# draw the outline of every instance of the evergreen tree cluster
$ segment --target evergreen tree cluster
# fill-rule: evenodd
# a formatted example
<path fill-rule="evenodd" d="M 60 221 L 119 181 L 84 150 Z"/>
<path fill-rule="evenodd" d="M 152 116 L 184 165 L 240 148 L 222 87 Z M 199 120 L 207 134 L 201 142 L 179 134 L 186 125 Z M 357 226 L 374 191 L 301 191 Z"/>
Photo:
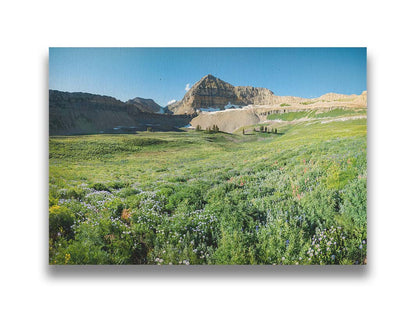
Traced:
<path fill-rule="evenodd" d="M 220 131 L 218 126 L 214 124 L 212 127 L 210 127 L 206 128 L 206 132 L 209 133 L 218 133 Z"/>

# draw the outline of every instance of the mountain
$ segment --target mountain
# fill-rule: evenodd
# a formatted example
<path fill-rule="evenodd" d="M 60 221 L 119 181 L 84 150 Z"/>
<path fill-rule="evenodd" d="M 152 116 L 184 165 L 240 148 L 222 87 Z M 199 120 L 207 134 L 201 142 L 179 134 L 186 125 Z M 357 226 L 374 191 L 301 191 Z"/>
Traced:
<path fill-rule="evenodd" d="M 278 96 L 268 89 L 264 88 L 234 86 L 211 75 L 206 75 L 199 81 L 187 92 L 182 100 L 167 107 L 175 114 L 182 114 L 199 113 L 191 122 L 192 127 L 200 126 L 203 130 L 215 125 L 222 131 L 231 133 L 242 127 L 264 122 L 269 122 L 268 116 L 274 114 L 297 113 L 311 111 L 318 113 L 328 112 L 334 109 L 347 110 L 351 111 L 366 110 L 367 106 L 367 90 L 360 95 L 348 95 L 333 93 L 328 93 L 316 98 L 304 98 L 292 96 Z"/>
<path fill-rule="evenodd" d="M 178 128 L 186 126 L 193 117 L 189 115 L 175 115 L 159 114 L 143 110 L 148 110 L 157 105 L 153 100 L 147 100 L 140 105 L 132 100 L 132 102 L 123 102 L 112 97 L 87 93 L 77 92 L 72 93 L 53 90 L 49 90 L 49 134 L 54 135 L 98 133 L 113 133 L 141 131 L 146 130 L 150 127 L 155 131 L 178 131 Z"/>
<path fill-rule="evenodd" d="M 354 106 L 359 107 L 366 106 L 367 100 L 367 94 L 365 90 L 361 95 L 346 95 L 333 93 L 329 93 L 313 99 L 293 96 L 281 96 L 275 95 L 270 89 L 248 86 L 234 86 L 210 74 L 205 76 L 191 87 L 182 100 L 167 106 L 167 109 L 175 114 L 192 114 L 198 112 L 212 112 L 226 109 L 230 107 L 243 107 L 251 105 L 257 109 L 270 110 L 270 106 L 274 109 L 283 105 L 291 108 L 283 110 L 297 109 L 311 108 L 316 108 L 322 106 L 327 106 L 331 102 L 331 107 L 335 105 Z"/>
<path fill-rule="evenodd" d="M 131 104 L 136 106 L 139 110 L 143 112 L 154 113 L 165 113 L 165 110 L 152 99 L 146 99 L 138 97 L 135 98 L 127 101 L 126 104 Z"/>
<path fill-rule="evenodd" d="M 224 109 L 226 105 L 231 104 L 241 106 L 267 104 L 271 104 L 275 101 L 273 92 L 265 88 L 245 87 L 236 87 L 212 75 L 208 74 L 191 87 L 182 100 L 168 106 L 168 109 L 175 114 L 193 114 L 199 109 Z"/>

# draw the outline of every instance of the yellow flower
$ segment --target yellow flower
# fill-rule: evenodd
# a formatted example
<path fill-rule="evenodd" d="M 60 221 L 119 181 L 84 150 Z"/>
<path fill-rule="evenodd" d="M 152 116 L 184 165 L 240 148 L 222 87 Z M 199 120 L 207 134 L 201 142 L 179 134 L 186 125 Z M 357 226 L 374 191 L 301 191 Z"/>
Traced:
<path fill-rule="evenodd" d="M 71 257 L 71 255 L 69 254 L 65 254 L 65 263 L 66 265 L 69 261 Z"/>

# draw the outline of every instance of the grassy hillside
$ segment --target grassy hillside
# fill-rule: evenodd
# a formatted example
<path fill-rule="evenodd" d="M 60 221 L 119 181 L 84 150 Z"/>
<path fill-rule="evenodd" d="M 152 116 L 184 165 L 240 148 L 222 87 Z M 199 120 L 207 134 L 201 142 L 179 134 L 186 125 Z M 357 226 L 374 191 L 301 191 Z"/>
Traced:
<path fill-rule="evenodd" d="M 366 109 L 349 110 L 349 109 L 336 108 L 328 111 L 322 112 L 316 110 L 300 111 L 296 112 L 278 113 L 268 115 L 267 118 L 269 120 L 276 120 L 291 121 L 307 117 L 308 118 L 319 118 L 338 117 L 357 116 L 362 115 L 366 115 Z"/>
<path fill-rule="evenodd" d="M 190 131 L 181 133 L 142 133 L 127 135 L 104 135 L 57 137 L 50 137 L 50 195 L 49 202 L 50 260 L 51 264 L 254 264 L 363 264 L 366 260 L 367 233 L 366 218 L 366 119 L 324 123 L 284 125 L 278 135 L 263 133 L 247 135 Z"/>

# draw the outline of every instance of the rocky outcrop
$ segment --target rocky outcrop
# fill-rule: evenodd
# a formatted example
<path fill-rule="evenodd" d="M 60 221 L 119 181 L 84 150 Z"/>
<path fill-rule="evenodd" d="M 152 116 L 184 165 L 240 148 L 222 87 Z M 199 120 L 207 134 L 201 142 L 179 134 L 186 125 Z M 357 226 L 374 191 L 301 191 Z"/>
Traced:
<path fill-rule="evenodd" d="M 136 106 L 139 110 L 143 112 L 154 113 L 165 113 L 164 108 L 163 108 L 159 105 L 152 99 L 146 99 L 138 97 L 135 98 L 127 101 L 126 104 L 130 104 Z"/>
<path fill-rule="evenodd" d="M 178 131 L 178 128 L 185 126 L 189 123 L 193 116 L 189 115 L 171 115 L 152 113 L 144 111 L 135 103 L 125 103 L 116 99 L 111 97 L 79 92 L 74 93 L 49 90 L 49 134 L 54 135 L 98 133 L 116 133 L 125 132 L 144 131 L 151 127 L 153 131 Z"/>
<path fill-rule="evenodd" d="M 194 113 L 199 109 L 217 108 L 223 110 L 228 103 L 241 106 L 267 104 L 272 104 L 274 100 L 273 92 L 265 88 L 245 87 L 236 87 L 222 80 L 211 75 L 206 75 L 199 81 L 187 92 L 182 100 L 173 104 L 168 106 L 169 110 L 176 114 L 190 114 Z"/>
<path fill-rule="evenodd" d="M 187 92 L 182 100 L 168 106 L 168 109 L 176 114 L 182 114 L 180 113 L 190 114 L 194 113 L 199 108 L 218 108 L 223 109 L 229 102 L 233 103 L 238 99 L 234 91 L 234 87 L 230 84 L 223 81 L 211 75 L 205 76 L 199 81 Z"/>
<path fill-rule="evenodd" d="M 357 96 L 353 101 L 353 103 L 357 105 L 358 107 L 367 106 L 367 91 L 363 91 L 361 95 Z"/>

